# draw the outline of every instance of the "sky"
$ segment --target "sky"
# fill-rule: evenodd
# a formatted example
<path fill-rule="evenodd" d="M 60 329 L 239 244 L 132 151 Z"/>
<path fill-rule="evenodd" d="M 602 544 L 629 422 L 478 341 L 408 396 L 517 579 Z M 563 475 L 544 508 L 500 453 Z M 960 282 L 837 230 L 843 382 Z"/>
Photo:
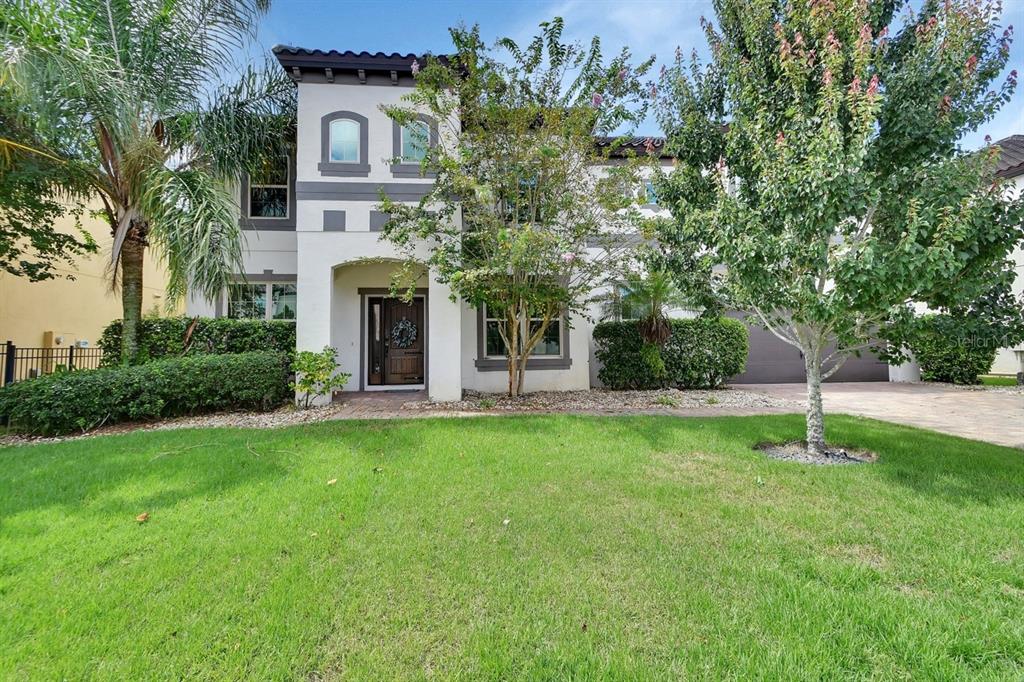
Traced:
<path fill-rule="evenodd" d="M 564 38 L 588 42 L 593 35 L 600 36 L 606 57 L 616 53 L 624 46 L 630 46 L 636 62 L 655 54 L 659 64 L 671 61 L 678 45 L 687 54 L 694 49 L 706 56 L 706 45 L 700 26 L 700 16 L 714 17 L 709 0 L 421 0 L 274 0 L 269 16 L 263 21 L 258 38 L 259 46 L 268 51 L 275 43 L 308 48 L 409 53 L 444 52 L 450 48 L 448 26 L 480 24 L 481 34 L 489 44 L 506 35 L 523 44 L 536 34 L 538 23 L 560 15 L 565 21 Z M 983 129 L 965 136 L 961 143 L 968 148 L 980 147 L 986 134 L 997 140 L 1012 134 L 1024 134 L 1024 87 L 1018 87 L 1013 99 Z M 1010 68 L 1017 68 L 1024 76 L 1024 0 L 1004 0 L 1002 25 L 1014 25 L 1017 38 L 1011 50 Z M 642 135 L 658 135 L 657 125 L 652 119 L 635 132 Z"/>

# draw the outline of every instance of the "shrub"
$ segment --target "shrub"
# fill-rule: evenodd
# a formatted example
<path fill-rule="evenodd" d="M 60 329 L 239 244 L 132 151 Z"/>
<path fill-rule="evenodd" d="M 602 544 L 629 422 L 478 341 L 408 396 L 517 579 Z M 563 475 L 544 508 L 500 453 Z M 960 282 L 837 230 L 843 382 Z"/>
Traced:
<path fill-rule="evenodd" d="M 0 390 L 0 417 L 19 430 L 45 435 L 82 431 L 121 421 L 146 420 L 231 409 L 268 409 L 278 406 L 291 396 L 288 384 L 288 357 L 280 353 L 261 352 L 217 355 L 200 355 L 161 360 L 129 367 L 114 367 L 58 373 L 9 385 Z"/>
<path fill-rule="evenodd" d="M 616 389 L 648 389 L 669 386 L 684 388 L 711 388 L 720 386 L 730 377 L 742 372 L 745 367 L 748 348 L 746 327 L 739 321 L 727 317 L 671 320 L 672 334 L 660 350 L 660 356 L 664 369 L 652 358 L 650 351 L 646 349 L 635 322 L 605 322 L 597 325 L 593 333 L 596 346 L 596 358 L 604 364 L 597 375 L 606 386 Z"/>
<path fill-rule="evenodd" d="M 330 394 L 334 390 L 341 390 L 351 378 L 351 374 L 338 372 L 337 352 L 332 346 L 325 346 L 321 352 L 303 351 L 296 353 L 293 365 L 296 376 L 296 381 L 289 385 L 292 390 L 304 396 L 303 406 L 308 408 L 313 397 L 322 397 Z"/>
<path fill-rule="evenodd" d="M 972 330 L 970 324 L 945 314 L 932 314 L 920 317 L 915 330 L 908 340 L 908 344 L 920 366 L 922 380 L 964 384 L 979 384 L 979 376 L 990 371 L 999 345 L 980 329 Z"/>
<path fill-rule="evenodd" d="M 293 321 L 244 320 L 225 318 L 191 318 L 183 316 L 164 318 L 145 318 L 140 322 L 138 364 L 168 357 L 203 354 L 222 354 L 270 351 L 289 354 L 294 352 L 296 344 L 296 327 Z M 105 328 L 98 343 L 103 352 L 103 364 L 108 366 L 120 363 L 122 324 L 121 320 L 115 320 Z M 194 320 L 196 325 L 191 335 L 187 349 L 184 344 L 187 331 Z"/>

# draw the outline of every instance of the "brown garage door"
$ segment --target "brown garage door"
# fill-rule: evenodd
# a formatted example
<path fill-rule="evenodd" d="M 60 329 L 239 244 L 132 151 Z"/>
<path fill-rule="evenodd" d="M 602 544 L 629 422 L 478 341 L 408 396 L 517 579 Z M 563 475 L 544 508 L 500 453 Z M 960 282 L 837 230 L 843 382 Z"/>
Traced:
<path fill-rule="evenodd" d="M 731 379 L 731 383 L 803 383 L 805 379 L 804 365 L 801 353 L 795 348 L 777 338 L 774 334 L 759 326 L 748 325 L 749 339 L 749 351 L 746 369 L 743 373 Z M 854 381 L 888 381 L 888 365 L 869 352 L 865 352 L 859 357 L 850 357 L 839 371 L 829 378 L 829 382 Z M 738 315 L 730 315 L 736 317 L 743 317 Z"/>

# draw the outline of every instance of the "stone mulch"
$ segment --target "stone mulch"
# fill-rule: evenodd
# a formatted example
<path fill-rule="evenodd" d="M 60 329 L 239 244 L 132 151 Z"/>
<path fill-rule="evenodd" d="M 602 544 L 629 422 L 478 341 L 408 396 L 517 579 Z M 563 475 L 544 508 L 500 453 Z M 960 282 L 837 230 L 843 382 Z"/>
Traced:
<path fill-rule="evenodd" d="M 435 402 L 426 400 L 405 402 L 402 406 L 402 410 L 435 410 L 461 412 L 619 412 L 641 410 L 685 410 L 701 408 L 756 409 L 791 409 L 802 412 L 802 403 L 744 390 L 724 388 L 715 390 L 679 390 L 675 389 L 620 391 L 597 389 L 586 391 L 551 391 L 531 392 L 514 399 L 502 394 L 493 394 L 465 391 L 463 401 Z"/>
<path fill-rule="evenodd" d="M 622 413 L 656 411 L 684 414 L 687 410 L 702 409 L 702 415 L 722 409 L 724 413 L 744 411 L 754 414 L 764 411 L 803 410 L 801 403 L 743 390 L 726 388 L 717 390 L 687 390 L 617 391 L 603 390 L 530 393 L 515 399 L 502 395 L 466 391 L 462 401 L 436 402 L 425 400 L 404 400 L 399 395 L 390 400 L 353 397 L 326 406 L 302 409 L 289 405 L 270 412 L 229 412 L 169 419 L 156 422 L 119 424 L 106 426 L 84 433 L 45 438 L 11 434 L 0 436 L 0 446 L 62 441 L 137 431 L 227 427 L 236 428 L 275 428 L 334 420 L 442 416 L 475 416 L 488 413 L 543 412 Z"/>
<path fill-rule="evenodd" d="M 1015 395 L 1024 395 L 1024 386 L 1019 385 L 1015 386 L 1005 386 L 978 384 L 974 385 L 967 385 L 936 382 L 925 382 L 929 385 L 933 385 L 965 391 L 974 392 L 984 392 L 1001 393 Z"/>
<path fill-rule="evenodd" d="M 877 455 L 864 451 L 849 451 L 841 448 L 828 450 L 822 455 L 813 455 L 807 451 L 802 441 L 781 444 L 773 443 L 762 443 L 754 448 L 770 458 L 785 461 L 816 465 L 844 465 L 870 463 L 877 460 Z"/>

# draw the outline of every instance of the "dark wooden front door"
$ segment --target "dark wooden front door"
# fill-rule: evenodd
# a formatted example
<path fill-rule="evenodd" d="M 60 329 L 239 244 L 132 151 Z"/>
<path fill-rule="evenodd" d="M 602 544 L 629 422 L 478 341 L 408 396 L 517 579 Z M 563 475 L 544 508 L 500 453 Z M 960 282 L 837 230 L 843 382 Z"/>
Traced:
<path fill-rule="evenodd" d="M 424 383 L 425 328 L 424 299 L 419 297 L 408 303 L 395 298 L 371 297 L 368 301 L 367 331 L 369 348 L 369 361 L 368 384 L 373 385 L 412 385 Z"/>

